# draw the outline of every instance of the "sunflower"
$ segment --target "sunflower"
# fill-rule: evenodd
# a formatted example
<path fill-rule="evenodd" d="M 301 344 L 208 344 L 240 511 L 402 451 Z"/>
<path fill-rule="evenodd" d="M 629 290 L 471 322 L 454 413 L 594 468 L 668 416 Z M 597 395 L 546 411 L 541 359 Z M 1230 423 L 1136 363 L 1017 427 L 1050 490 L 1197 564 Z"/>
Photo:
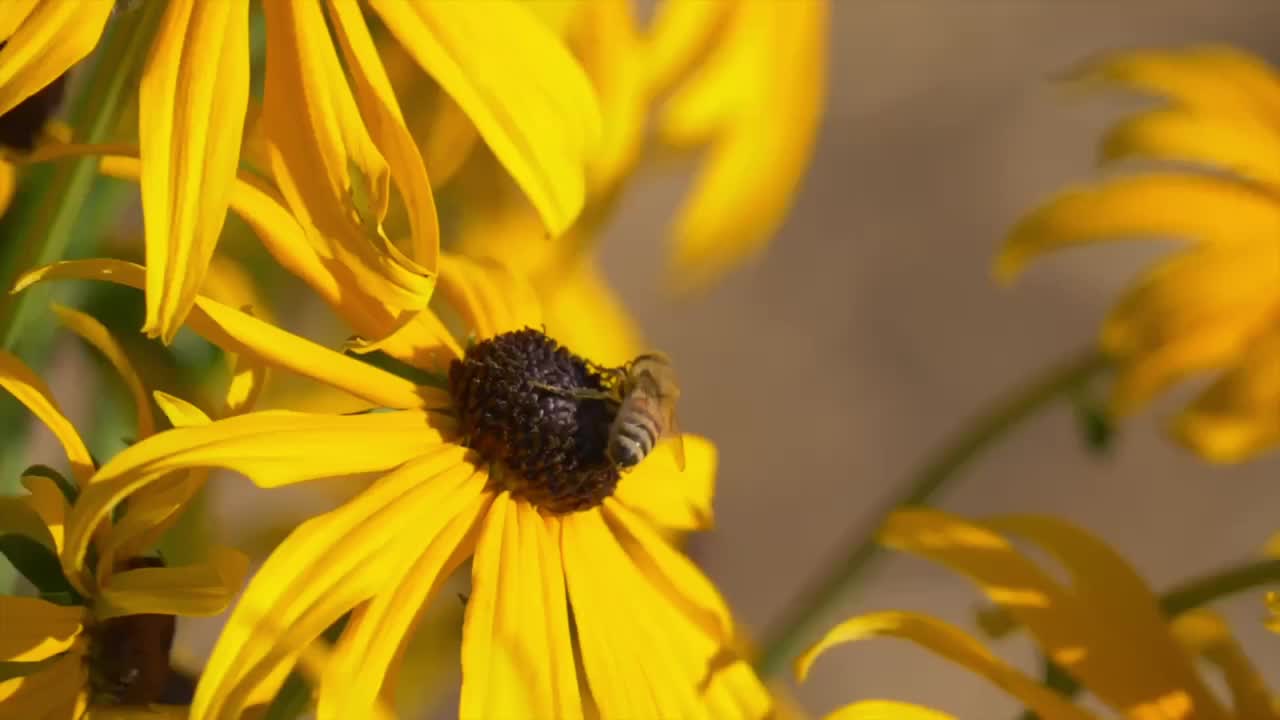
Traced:
<path fill-rule="evenodd" d="M 584 389 L 605 390 L 610 373 L 542 333 L 539 304 L 531 288 L 497 263 L 443 255 L 437 292 L 464 325 L 459 338 L 447 331 L 443 316 L 422 312 L 392 343 L 404 348 L 411 337 L 415 369 L 426 374 L 422 385 L 332 351 L 201 296 L 190 318 L 190 327 L 221 346 L 345 390 L 383 411 L 348 416 L 265 410 L 160 434 L 125 450 L 104 467 L 73 513 L 75 533 L 64 544 L 63 565 L 81 562 L 93 529 L 125 498 L 179 469 L 220 467 L 238 471 L 264 487 L 355 473 L 388 472 L 342 507 L 304 523 L 279 546 L 249 584 L 209 660 L 192 706 L 193 718 L 238 717 L 251 698 L 271 693 L 303 650 L 339 619 L 351 614 L 317 690 L 320 717 L 362 717 L 381 695 L 391 691 L 404 645 L 444 580 L 469 558 L 471 583 L 463 627 L 461 716 L 764 717 L 770 699 L 748 665 L 730 652 L 737 633 L 726 605 L 709 581 L 659 535 L 660 529 L 695 530 L 708 527 L 715 448 L 697 435 L 683 437 L 688 467 L 678 472 L 669 443 L 661 445 L 632 471 L 622 475 L 604 454 L 611 410 L 606 402 L 576 396 Z M 117 260 L 63 262 L 26 275 L 20 288 L 42 279 L 93 278 L 142 287 L 143 268 Z"/>
<path fill-rule="evenodd" d="M 211 548 L 207 562 L 167 568 L 161 558 L 143 554 L 175 520 L 204 475 L 199 471 L 173 474 L 133 498 L 124 512 L 91 531 L 86 554 L 76 564 L 58 565 L 68 536 L 76 534 L 76 502 L 95 481 L 96 468 L 86 446 L 39 377 L 14 356 L 0 352 L 0 385 L 30 410 L 58 439 L 70 464 L 70 481 L 52 467 L 32 466 L 21 479 L 29 494 L 19 497 L 0 497 L 0 533 L 5 551 L 40 594 L 36 597 L 0 596 L 4 632 L 0 634 L 0 716 L 8 718 L 123 718 L 186 717 L 186 707 L 164 705 L 171 674 L 169 656 L 177 616 L 208 616 L 223 612 L 241 587 L 248 568 L 247 558 L 231 549 Z M 64 323 L 103 353 L 121 375 L 136 403 L 139 436 L 151 436 L 155 423 L 144 388 L 120 347 L 99 322 L 77 310 L 58 309 Z M 158 393 L 156 399 L 175 424 L 209 422 L 203 413 L 177 399 Z M 243 374 L 228 397 L 231 407 L 251 396 Z"/>
<path fill-rule="evenodd" d="M 1188 244 L 1148 271 L 1111 311 L 1101 330 L 1100 344 L 1119 366 L 1110 406 L 1118 416 L 1131 413 L 1174 384 L 1193 375 L 1216 371 L 1216 379 L 1178 416 L 1173 429 L 1179 439 L 1209 460 L 1231 462 L 1249 457 L 1280 442 L 1280 203 L 1277 194 L 1280 184 L 1280 78 L 1262 60 L 1229 47 L 1208 46 L 1173 52 L 1149 51 L 1122 53 L 1088 65 L 1076 75 L 1078 82 L 1126 88 L 1160 97 L 1165 104 L 1131 115 L 1110 130 L 1101 143 L 1101 161 L 1108 166 L 1131 158 L 1169 167 L 1111 177 L 1061 193 L 1027 215 L 1013 229 L 996 261 L 996 275 L 1007 280 L 1019 273 L 1030 259 L 1059 248 L 1125 238 L 1176 238 Z"/>
<path fill-rule="evenodd" d="M 354 0 L 289 0 L 264 4 L 268 50 L 263 111 L 267 173 L 304 225 L 307 239 L 356 280 L 378 288 L 384 305 L 396 311 L 421 310 L 429 297 L 438 241 L 435 211 L 426 171 L 405 125 L 360 5 Z M 170 341 L 195 299 L 223 225 L 240 159 L 250 98 L 249 0 L 210 3 L 177 0 L 166 3 L 145 3 L 116 14 L 124 22 L 155 30 L 139 87 L 140 178 L 147 247 L 147 333 Z M 368 5 L 416 62 L 453 98 L 556 235 L 569 226 L 583 204 L 585 160 L 599 135 L 599 112 L 587 78 L 561 43 L 521 1 L 501 0 L 480 4 L 375 0 Z M 80 3 L 36 1 L 14 3 L 0 23 L 0 113 L 6 112 L 54 81 L 93 50 L 106 29 L 117 3 L 102 0 Z M 393 199 L 392 183 L 413 224 L 408 238 L 387 238 L 380 226 Z"/>
<path fill-rule="evenodd" d="M 881 543 L 942 564 L 974 581 L 992 602 L 1032 636 L 1043 653 L 1119 717 L 1132 719 L 1272 720 L 1280 716 L 1271 694 L 1219 616 L 1206 609 L 1188 611 L 1168 620 L 1161 611 L 1158 599 L 1133 568 L 1102 541 L 1067 523 L 1049 516 L 1005 516 L 974 523 L 936 510 L 914 509 L 893 513 L 880 533 Z M 855 617 L 837 626 L 796 661 L 797 676 L 803 680 L 817 657 L 834 645 L 870 637 L 888 636 L 905 639 L 971 670 L 1012 695 L 1045 720 L 1090 720 L 1099 716 L 1001 661 L 960 629 L 929 616 L 906 611 L 886 611 Z M 948 720 L 950 715 L 910 704 L 888 701 L 864 701 L 845 707 L 828 717 Z M 1232 701 L 1228 709 L 1195 670 L 1200 658 L 1222 670 Z M 1012 537 L 1028 542 L 1064 566 L 1071 581 L 1064 583 L 1012 544 Z"/>

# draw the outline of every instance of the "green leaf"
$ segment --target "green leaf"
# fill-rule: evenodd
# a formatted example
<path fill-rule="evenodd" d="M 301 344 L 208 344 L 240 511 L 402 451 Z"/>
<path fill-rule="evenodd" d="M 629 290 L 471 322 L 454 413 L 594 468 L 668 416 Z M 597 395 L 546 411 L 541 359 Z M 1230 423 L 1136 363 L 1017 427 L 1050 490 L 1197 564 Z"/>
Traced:
<path fill-rule="evenodd" d="M 11 533 L 0 535 L 0 554 L 4 555 L 15 568 L 43 594 L 48 593 L 75 592 L 63 574 L 61 566 L 57 557 L 51 550 L 36 540 L 22 534 Z"/>
<path fill-rule="evenodd" d="M 78 488 L 55 469 L 42 464 L 36 464 L 28 467 L 21 473 L 22 477 L 32 476 L 46 478 L 54 482 L 69 504 L 73 504 L 78 496 Z"/>

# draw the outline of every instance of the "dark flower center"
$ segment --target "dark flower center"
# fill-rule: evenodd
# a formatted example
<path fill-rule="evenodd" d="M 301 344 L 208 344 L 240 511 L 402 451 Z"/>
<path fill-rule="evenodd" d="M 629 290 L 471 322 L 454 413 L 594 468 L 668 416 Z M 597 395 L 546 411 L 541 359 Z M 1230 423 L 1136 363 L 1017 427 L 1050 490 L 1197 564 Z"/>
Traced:
<path fill-rule="evenodd" d="M 464 436 L 469 445 L 494 465 L 494 482 L 514 495 L 558 514 L 593 508 L 612 494 L 621 475 L 606 454 L 609 430 L 617 407 L 599 394 L 612 392 L 610 375 L 562 347 L 541 332 L 528 328 L 499 335 L 471 346 L 463 358 L 450 364 L 449 385 Z"/>
<path fill-rule="evenodd" d="M 175 616 L 166 614 L 139 614 L 116 617 L 100 622 L 92 629 L 92 642 L 90 676 L 95 703 L 118 705 L 145 705 L 162 701 L 171 678 L 170 655 L 175 629 Z M 127 565 L 129 569 L 164 566 L 160 558 L 131 558 Z"/>

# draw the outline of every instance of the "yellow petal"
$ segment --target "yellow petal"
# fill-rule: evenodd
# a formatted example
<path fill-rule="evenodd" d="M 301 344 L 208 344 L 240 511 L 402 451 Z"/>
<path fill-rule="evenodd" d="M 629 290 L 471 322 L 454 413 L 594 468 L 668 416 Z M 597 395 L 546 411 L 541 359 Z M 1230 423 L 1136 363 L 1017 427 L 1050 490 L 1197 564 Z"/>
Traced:
<path fill-rule="evenodd" d="M 536 507 L 500 494 L 487 514 L 472 567 L 472 591 L 467 604 L 462 647 L 463 676 L 459 714 L 463 717 L 499 717 L 525 715 L 533 717 L 583 718 L 570 635 L 560 552 L 560 520 L 541 516 Z"/>
<path fill-rule="evenodd" d="M 82 720 L 188 720 L 189 714 L 187 707 L 174 706 L 150 705 L 146 707 L 104 707 L 98 706 L 90 708 Z"/>
<path fill-rule="evenodd" d="M 350 416 L 331 416 L 281 411 L 261 411 L 218 421 L 207 425 L 179 428 L 159 434 L 123 450 L 107 463 L 82 492 L 68 520 L 68 535 L 62 559 L 69 578 L 77 574 L 88 546 L 89 533 L 99 526 L 125 498 L 177 471 L 199 468 L 224 468 L 239 472 L 265 488 L 318 478 L 387 470 L 440 445 L 443 436 L 426 414 L 417 410 Z"/>
<path fill-rule="evenodd" d="M 686 433 L 683 437 L 686 463 L 683 473 L 677 470 L 669 443 L 661 443 L 647 460 L 622 477 L 613 496 L 616 501 L 660 527 L 672 530 L 690 531 L 710 529 L 714 524 L 712 507 L 718 455 L 715 445 L 705 438 Z"/>
<path fill-rule="evenodd" d="M 1218 614 L 1207 610 L 1196 610 L 1177 617 L 1172 624 L 1172 631 L 1180 644 L 1196 656 L 1202 656 L 1221 670 L 1231 692 L 1234 708 L 1234 717 L 1262 720 L 1280 720 L 1280 711 L 1273 704 L 1270 691 L 1258 671 L 1232 635 L 1230 629 Z"/>
<path fill-rule="evenodd" d="M 6 12 L 0 16 L 0 40 L 8 40 L 23 23 L 39 3 L 39 0 L 14 0 L 5 7 Z"/>
<path fill-rule="evenodd" d="M 0 622 L 6 630 L 0 636 L 0 662 L 34 662 L 42 660 L 69 649 L 82 632 L 85 610 L 79 606 L 63 606 L 36 598 L 0 596 Z"/>
<path fill-rule="evenodd" d="M 462 317 L 467 327 L 474 332 L 477 340 L 484 340 L 499 334 L 529 327 L 538 328 L 542 325 L 542 312 L 537 296 L 527 281 L 496 260 L 486 258 L 474 259 L 458 255 L 446 255 L 441 258 L 441 271 L 439 289 L 441 295 Z"/>
<path fill-rule="evenodd" d="M 139 125 L 142 205 L 147 244 L 146 318 L 143 331 L 170 343 L 195 301 L 209 265 L 225 219 L 231 187 L 236 177 L 249 91 L 249 3 L 245 0 L 210 3 L 193 0 L 175 0 L 166 7 L 139 84 Z"/>
<path fill-rule="evenodd" d="M 1108 131 L 1102 142 L 1101 155 L 1103 160 L 1140 159 L 1187 163 L 1227 171 L 1248 179 L 1274 185 L 1280 184 L 1280 135 L 1269 125 L 1243 120 L 1230 120 L 1196 114 L 1181 109 L 1161 109 L 1138 114 Z"/>
<path fill-rule="evenodd" d="M 303 523 L 280 544 L 253 578 L 230 617 L 210 657 L 192 705 L 192 718 L 235 717 L 234 711 L 265 682 L 278 676 L 278 667 L 292 663 L 297 653 L 343 614 L 377 594 L 411 562 L 395 545 L 413 537 L 413 528 L 428 514 L 438 512 L 445 522 L 479 494 L 486 478 L 462 461 L 464 450 L 447 446 L 405 464 L 341 507 Z"/>
<path fill-rule="evenodd" d="M 978 674 L 1015 697 L 1040 716 L 1057 720 L 1092 720 L 1093 716 L 1075 707 L 1069 700 L 1029 678 L 992 655 L 978 642 L 953 626 L 923 614 L 895 611 L 888 611 L 858 616 L 837 625 L 795 661 L 796 676 L 801 681 L 805 680 L 814 661 L 826 650 L 837 645 L 873 637 L 885 636 L 906 639 Z"/>
<path fill-rule="evenodd" d="M 618 296 L 603 277 L 593 257 L 584 257 L 576 262 L 553 262 L 548 264 L 548 270 L 539 277 L 536 286 L 542 299 L 548 334 L 578 354 L 604 366 L 618 367 L 642 352 L 645 346 L 638 325 Z"/>
<path fill-rule="evenodd" d="M 205 298 L 199 298 L 187 323 L 192 329 L 228 352 L 256 355 L 264 361 L 344 390 L 381 406 L 394 408 L 419 407 L 426 403 L 441 408 L 449 401 L 442 392 L 416 386 L 411 382 L 352 358 L 344 356 L 243 313 Z M 15 287 L 16 292 L 45 279 L 90 279 L 103 280 L 138 288 L 142 286 L 143 269 L 135 264 L 113 260 L 62 261 L 24 274 Z"/>
<path fill-rule="evenodd" d="M 53 434 L 62 446 L 70 462 L 72 475 L 81 486 L 87 483 L 94 470 L 90 454 L 74 427 L 60 409 L 47 385 L 17 357 L 7 352 L 0 352 L 0 386 L 32 412 Z"/>
<path fill-rule="evenodd" d="M 232 369 L 232 375 L 223 400 L 223 417 L 251 411 L 256 404 L 265 386 L 268 369 L 264 363 L 252 356 L 237 356 Z"/>
<path fill-rule="evenodd" d="M 56 304 L 52 308 L 63 324 L 73 331 L 105 356 L 124 382 L 134 403 L 137 426 L 137 435 L 139 439 L 147 437 L 154 433 L 155 425 L 148 394 L 122 346 L 101 323 L 88 314 Z"/>
<path fill-rule="evenodd" d="M 11 163 L 0 159 L 0 212 L 7 210 L 13 197 L 18 181 L 18 177 L 17 168 Z"/>
<path fill-rule="evenodd" d="M 88 688 L 87 665 L 82 654 L 72 652 L 65 654 L 48 666 L 33 674 L 0 681 L 0 707 L 4 712 L 6 718 L 38 718 L 42 720 L 62 720 L 69 717 L 75 718 L 80 715 L 71 711 L 80 705 Z"/>
<path fill-rule="evenodd" d="M 374 141 L 386 157 L 391 175 L 402 195 L 410 226 L 410 240 L 414 261 L 429 272 L 436 272 L 439 254 L 439 233 L 433 194 L 421 153 L 405 125 L 393 88 L 380 59 L 359 5 L 353 0 L 329 0 L 334 28 L 342 44 L 343 54 L 356 86 L 356 98 L 364 116 L 370 118 L 370 131 Z"/>
<path fill-rule="evenodd" d="M 434 188 L 443 187 L 462 167 L 477 144 L 479 137 L 475 127 L 459 105 L 441 90 L 434 91 L 435 103 L 424 122 L 426 127 L 417 134 L 420 139 L 421 155 L 426 163 L 428 175 Z"/>
<path fill-rule="evenodd" d="M 24 19 L 16 20 L 25 8 L 22 2 L 13 8 L 13 19 L 4 20 L 3 25 L 15 27 L 0 50 L 0 114 L 6 113 L 28 97 L 49 84 L 86 56 L 96 46 L 114 6 L 110 0 L 92 0 L 78 3 L 40 2 Z"/>
<path fill-rule="evenodd" d="M 1176 431 L 1177 437 L 1206 458 L 1220 462 L 1238 462 L 1280 443 L 1280 340 L 1272 335 L 1262 335 L 1254 340 L 1237 364 L 1219 378 L 1194 401 L 1177 420 Z"/>
<path fill-rule="evenodd" d="M 1075 79 L 1081 82 L 1114 85 L 1163 97 L 1182 107 L 1206 114 L 1232 119 L 1251 120 L 1269 124 L 1280 110 L 1280 83 L 1271 67 L 1258 57 L 1228 46 L 1202 45 L 1176 51 L 1137 50 L 1112 54 L 1091 62 L 1074 73 Z"/>
<path fill-rule="evenodd" d="M 35 475 L 22 476 L 21 482 L 29 494 L 24 498 L 20 498 L 38 517 L 44 531 L 33 535 L 27 535 L 44 544 L 47 538 L 52 544 L 46 546 L 60 554 L 65 534 L 65 522 L 69 507 L 68 501 L 62 491 L 53 480 L 47 477 Z M 0 522 L 0 527 L 6 526 Z"/>
<path fill-rule="evenodd" d="M 402 326 L 396 329 L 390 334 L 378 340 L 368 340 L 357 337 L 348 342 L 348 349 L 358 354 L 380 351 L 420 369 L 430 372 L 445 372 L 453 359 L 462 357 L 463 350 L 439 316 L 429 309 L 416 313 Z"/>
<path fill-rule="evenodd" d="M 1238 243 L 1280 234 L 1280 205 L 1269 194 L 1241 183 L 1206 175 L 1163 173 L 1124 177 L 1065 191 L 1020 220 L 1009 234 L 996 260 L 995 275 L 1002 281 L 1012 280 L 1031 259 L 1062 248 L 1119 239 L 1179 237 L 1203 243 Z"/>
<path fill-rule="evenodd" d="M 30 498 L 0 496 L 0 534 L 18 534 L 32 539 L 52 551 L 56 551 L 61 538 L 56 539 L 50 528 L 46 526 L 40 514 L 32 505 Z"/>
<path fill-rule="evenodd" d="M 99 561 L 97 570 L 98 584 L 102 585 L 112 570 L 116 558 L 137 556 L 154 546 L 177 521 L 192 499 L 202 488 L 209 475 L 209 470 L 199 469 L 181 473 L 143 488 L 129 497 L 127 511 L 110 529 L 105 542 L 99 541 L 96 546 L 99 551 Z"/>
<path fill-rule="evenodd" d="M 952 715 L 924 707 L 891 701 L 871 700 L 851 704 L 825 715 L 824 720 L 956 720 Z"/>
<path fill-rule="evenodd" d="M 99 594 L 100 605 L 95 606 L 95 615 L 100 621 L 121 615 L 144 614 L 158 614 L 192 616 L 212 616 L 224 611 L 241 589 L 248 570 L 248 557 L 237 551 L 216 546 L 209 549 L 208 561 L 200 564 L 172 567 L 140 568 L 112 574 Z"/>
<path fill-rule="evenodd" d="M 467 505 L 454 515 L 449 510 L 454 504 L 451 499 L 448 508 L 440 505 L 423 506 L 421 520 L 414 530 L 416 536 L 429 543 L 425 551 L 397 578 L 379 592 L 360 615 L 349 624 L 322 681 L 317 712 L 320 719 L 356 717 L 373 705 L 385 689 L 395 690 L 388 680 L 395 675 L 408 643 L 430 602 L 457 567 L 474 553 L 481 520 L 485 517 L 493 498 L 490 493 L 476 493 L 475 488 L 484 484 L 480 478 L 473 478 L 469 486 L 463 486 L 458 492 L 467 499 Z"/>
<path fill-rule="evenodd" d="M 695 62 L 703 57 L 724 27 L 734 8 L 735 2 L 688 2 L 684 0 L 660 0 L 656 6 L 650 28 L 645 39 L 645 61 L 650 92 L 654 94 L 664 93 L 679 79 L 687 75 Z"/>
<path fill-rule="evenodd" d="M 722 38 L 696 74 L 675 91 L 664 111 L 660 130 L 667 141 L 677 145 L 700 143 L 714 137 L 714 144 L 675 223 L 673 264 L 679 286 L 686 288 L 705 286 L 733 265 L 760 251 L 782 224 L 813 151 L 824 103 L 828 4 L 825 0 L 795 0 L 783 3 L 751 0 L 737 3 Z"/>
<path fill-rule="evenodd" d="M 407 52 L 439 83 L 468 115 L 478 132 L 537 209 L 552 236 L 565 232 L 580 212 L 585 198 L 585 164 L 601 134 L 599 109 L 585 73 L 556 36 L 523 3 L 507 1 L 476 4 L 393 0 L 376 0 L 370 4 Z"/>

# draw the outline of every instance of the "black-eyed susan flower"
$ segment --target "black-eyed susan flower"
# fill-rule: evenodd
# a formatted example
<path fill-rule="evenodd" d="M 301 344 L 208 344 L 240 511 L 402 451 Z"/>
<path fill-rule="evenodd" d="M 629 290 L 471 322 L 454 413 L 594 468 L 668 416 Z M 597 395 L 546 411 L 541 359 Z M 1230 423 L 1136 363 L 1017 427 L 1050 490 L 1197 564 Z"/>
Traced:
<path fill-rule="evenodd" d="M 1162 613 L 1158 599 L 1130 564 L 1098 539 L 1063 521 L 1047 516 L 1003 516 L 975 523 L 935 510 L 916 509 L 894 512 L 880 532 L 881 543 L 939 563 L 971 579 L 992 603 L 1033 637 L 1040 650 L 1118 717 L 1134 720 L 1264 720 L 1280 717 L 1269 691 L 1223 621 L 1210 610 L 1194 610 L 1169 619 Z M 1092 720 L 1100 716 L 1010 666 L 960 629 L 932 617 L 908 611 L 886 611 L 855 617 L 837 626 L 796 661 L 797 675 L 803 680 L 818 656 L 836 644 L 872 637 L 902 638 L 974 672 L 1019 700 L 1045 720 Z M 906 703 L 879 700 L 856 702 L 829 717 L 946 720 L 952 715 Z M 1197 660 L 1207 661 L 1223 673 L 1232 703 L 1224 704 L 1197 671 Z M 1014 546 L 1014 539 L 1026 542 L 1055 560 L 1067 571 L 1066 581 Z"/>
<path fill-rule="evenodd" d="M 0 660 L 6 669 L 0 684 L 0 718 L 55 718 L 60 719 L 186 717 L 186 707 L 165 705 L 171 673 L 169 655 L 177 617 L 221 614 L 241 588 L 248 566 L 246 557 L 226 548 L 211 548 L 205 563 L 167 567 L 159 557 L 144 554 L 173 522 L 203 478 L 203 471 L 183 471 L 167 477 L 133 498 L 125 510 L 89 532 L 85 554 L 75 563 L 59 564 L 67 537 L 77 535 L 75 502 L 94 484 L 96 468 L 86 446 L 39 377 L 12 355 L 0 352 L 0 385 L 30 410 L 57 437 L 69 461 L 71 480 L 51 468 L 33 467 L 21 479 L 28 493 L 20 497 L 0 497 L 0 533 L 5 551 L 40 594 L 35 597 L 0 596 Z M 136 403 L 138 436 L 149 437 L 155 426 L 147 394 L 120 347 L 99 322 L 76 310 L 58 309 L 63 322 L 99 350 L 117 368 Z M 174 423 L 208 422 L 201 412 L 174 397 L 156 395 Z M 231 405 L 251 395 L 242 377 L 228 397 Z"/>
<path fill-rule="evenodd" d="M 357 281 L 378 289 L 382 305 L 370 322 L 391 311 L 419 311 L 429 297 L 437 249 L 436 216 L 425 167 L 405 125 L 359 3 L 354 0 L 290 0 L 264 4 L 268 49 L 263 111 L 266 171 L 304 228 L 306 239 Z M 170 340 L 194 301 L 223 225 L 241 155 L 250 86 L 249 0 L 208 3 L 183 0 L 169 3 L 143 3 L 118 15 L 122 22 L 155 23 L 154 38 L 139 87 L 140 178 L 147 247 L 147 333 Z M 580 210 L 584 195 L 584 164 L 599 135 L 599 112 L 587 78 L 561 43 L 523 3 L 510 0 L 476 3 L 374 1 L 368 5 L 414 60 L 451 96 L 536 208 L 552 235 L 565 231 Z M 73 3 L 45 0 L 13 4 L 0 23 L 0 114 L 51 83 L 96 47 L 116 4 L 108 0 Z M 387 238 L 380 225 L 393 201 L 403 205 L 412 223 L 408 238 Z"/>
<path fill-rule="evenodd" d="M 1108 165 L 1133 158 L 1165 167 L 1115 176 L 1063 192 L 1019 221 L 996 261 L 997 276 L 1009 278 L 1020 272 L 1029 260 L 1064 247 L 1131 238 L 1175 238 L 1188 244 L 1147 272 L 1113 308 L 1101 331 L 1100 344 L 1119 364 L 1110 407 L 1117 415 L 1129 414 L 1175 383 L 1197 374 L 1217 372 L 1217 379 L 1176 418 L 1176 435 L 1203 456 L 1216 461 L 1237 461 L 1280 442 L 1280 248 L 1279 155 L 1280 79 L 1262 60 L 1231 48 L 1212 46 L 1173 52 L 1145 51 L 1119 54 L 1088 65 L 1079 75 L 1080 82 L 1125 88 L 1162 98 L 1163 105 L 1136 113 L 1114 126 L 1101 142 L 1101 160 Z"/>
<path fill-rule="evenodd" d="M 254 577 L 234 611 L 205 669 L 192 708 L 192 718 L 235 718 L 254 698 L 270 695 L 303 650 L 348 612 L 351 616 L 317 689 L 320 718 L 362 717 L 395 683 L 404 646 L 443 581 L 470 559 L 471 590 L 465 604 L 460 717 L 761 717 L 768 713 L 770 699 L 749 666 L 731 652 L 736 636 L 732 617 L 712 584 L 659 534 L 661 529 L 694 530 L 708 527 L 716 449 L 702 437 L 684 436 L 688 466 L 680 473 L 666 443 L 624 475 L 604 454 L 611 412 L 604 401 L 574 395 L 607 384 L 603 369 L 542 333 L 540 307 L 534 292 L 498 264 L 444 255 L 437 293 L 462 321 L 461 338 L 449 332 L 441 315 L 425 312 L 384 342 L 436 380 L 422 385 L 334 352 L 201 296 L 190 318 L 190 327 L 221 346 L 345 390 L 384 411 L 347 416 L 266 410 L 164 433 L 126 449 L 103 468 L 72 514 L 79 532 L 66 538 L 63 563 L 80 562 L 93 530 L 121 501 L 179 469 L 224 467 L 267 487 L 351 473 L 388 473 L 345 505 L 304 523 L 281 544 Z M 117 260 L 65 262 L 29 274 L 21 284 L 56 278 L 95 278 L 142 287 L 143 268 Z"/>

